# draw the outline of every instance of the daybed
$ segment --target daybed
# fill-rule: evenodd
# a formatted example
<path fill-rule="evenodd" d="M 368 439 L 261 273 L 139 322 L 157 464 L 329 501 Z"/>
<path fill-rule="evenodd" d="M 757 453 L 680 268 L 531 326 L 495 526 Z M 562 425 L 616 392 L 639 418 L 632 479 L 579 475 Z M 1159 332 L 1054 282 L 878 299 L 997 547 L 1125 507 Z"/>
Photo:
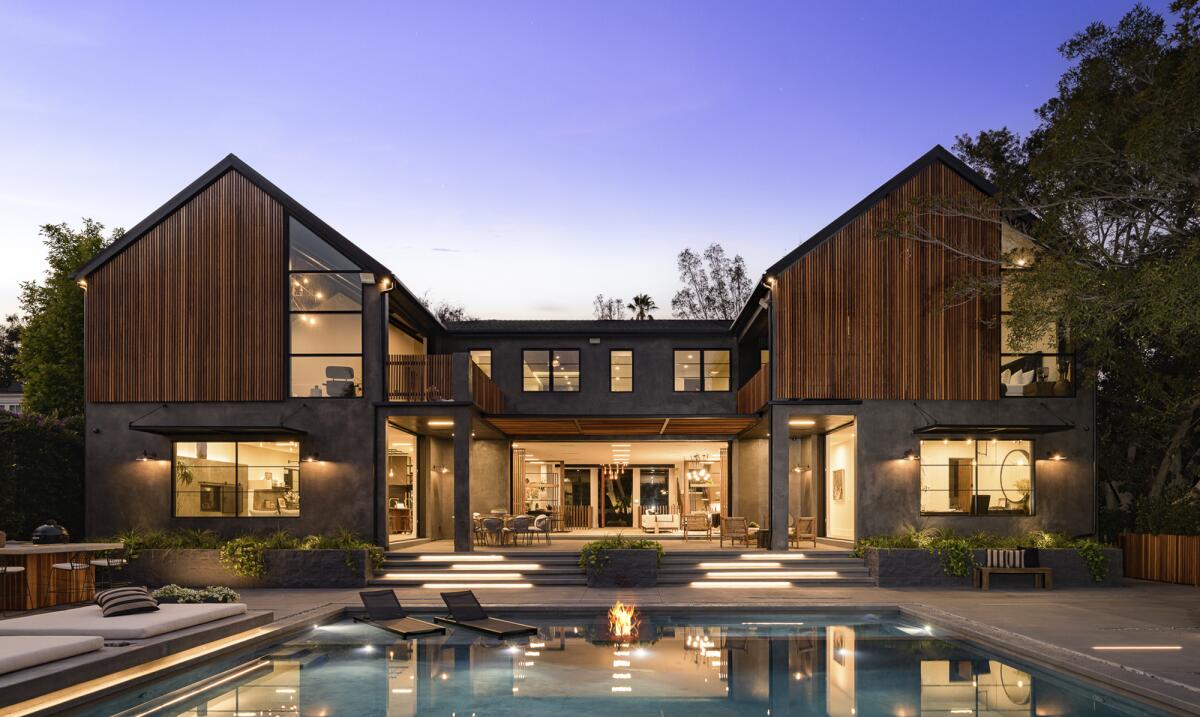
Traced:
<path fill-rule="evenodd" d="M 103 647 L 104 639 L 99 636 L 68 635 L 64 636 L 27 635 L 23 636 L 0 636 L 0 675 L 49 663 L 98 650 Z"/>
<path fill-rule="evenodd" d="M 158 611 L 110 617 L 103 617 L 100 606 L 95 605 L 19 617 L 0 621 L 0 635 L 44 636 L 49 635 L 94 635 L 110 640 L 132 640 L 143 639 L 243 614 L 248 610 L 244 603 L 202 603 L 198 604 L 161 604 Z"/>

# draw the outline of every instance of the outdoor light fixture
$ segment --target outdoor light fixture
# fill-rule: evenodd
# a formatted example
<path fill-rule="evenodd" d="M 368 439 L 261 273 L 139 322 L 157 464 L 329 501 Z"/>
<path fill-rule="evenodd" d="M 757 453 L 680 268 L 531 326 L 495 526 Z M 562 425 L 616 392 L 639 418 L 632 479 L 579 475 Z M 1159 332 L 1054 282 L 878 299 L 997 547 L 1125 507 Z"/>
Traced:
<path fill-rule="evenodd" d="M 789 426 L 815 426 L 816 422 L 814 419 L 793 419 L 789 421 Z"/>
<path fill-rule="evenodd" d="M 1053 452 L 1048 452 L 1046 456 L 1047 460 L 1058 461 L 1062 461 L 1066 460 L 1066 456 L 1061 452 L 1055 451 Z"/>
<path fill-rule="evenodd" d="M 314 451 L 303 458 L 304 462 L 313 463 L 317 462 L 321 462 L 320 458 L 319 453 Z"/>
<path fill-rule="evenodd" d="M 902 456 L 903 460 L 910 461 L 914 461 L 918 460 L 918 456 L 912 449 L 908 449 Z"/>
<path fill-rule="evenodd" d="M 157 459 L 157 454 L 153 452 L 148 451 L 144 449 L 140 455 L 135 458 L 136 461 L 141 462 L 145 462 Z"/>
<path fill-rule="evenodd" d="M 86 279 L 80 279 L 77 283 L 80 288 L 84 290 L 88 289 L 87 288 L 87 283 Z"/>
<path fill-rule="evenodd" d="M 426 424 L 430 427 L 451 427 L 455 424 L 453 420 L 429 420 Z"/>
<path fill-rule="evenodd" d="M 393 288 L 393 284 L 392 280 L 390 276 L 384 276 L 380 283 L 380 287 L 382 291 L 389 291 Z"/>

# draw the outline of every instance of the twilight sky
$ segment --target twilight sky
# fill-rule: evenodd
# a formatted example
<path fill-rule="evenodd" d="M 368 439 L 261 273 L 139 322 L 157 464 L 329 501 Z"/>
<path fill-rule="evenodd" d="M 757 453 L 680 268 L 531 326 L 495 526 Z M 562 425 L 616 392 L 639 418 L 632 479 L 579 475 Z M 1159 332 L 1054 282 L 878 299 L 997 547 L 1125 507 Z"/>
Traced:
<path fill-rule="evenodd" d="M 458 303 L 482 318 L 587 318 L 596 292 L 623 297 L 650 292 L 668 318 L 678 250 L 718 242 L 744 257 L 755 275 L 938 142 L 950 147 L 956 134 L 1005 125 L 1027 131 L 1064 67 L 1056 46 L 1092 20 L 1115 21 L 1133 4 L 1129 0 L 974 2 L 563 2 L 335 3 L 323 2 L 2 2 L 0 18 L 0 313 L 14 312 L 19 281 L 41 277 L 44 255 L 36 227 L 92 217 L 110 226 L 132 226 L 231 151 L 393 270 L 414 292 Z"/>

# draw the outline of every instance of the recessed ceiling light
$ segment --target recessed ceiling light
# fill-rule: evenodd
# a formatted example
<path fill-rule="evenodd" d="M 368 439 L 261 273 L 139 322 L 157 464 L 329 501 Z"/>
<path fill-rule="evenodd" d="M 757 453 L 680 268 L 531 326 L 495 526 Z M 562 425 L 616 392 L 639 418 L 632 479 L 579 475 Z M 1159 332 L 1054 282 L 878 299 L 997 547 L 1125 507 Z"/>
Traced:
<path fill-rule="evenodd" d="M 814 426 L 817 422 L 813 419 L 792 419 L 788 421 L 790 426 Z"/>
<path fill-rule="evenodd" d="M 428 426 L 433 427 L 452 427 L 454 424 L 453 420 L 429 420 L 427 423 Z"/>

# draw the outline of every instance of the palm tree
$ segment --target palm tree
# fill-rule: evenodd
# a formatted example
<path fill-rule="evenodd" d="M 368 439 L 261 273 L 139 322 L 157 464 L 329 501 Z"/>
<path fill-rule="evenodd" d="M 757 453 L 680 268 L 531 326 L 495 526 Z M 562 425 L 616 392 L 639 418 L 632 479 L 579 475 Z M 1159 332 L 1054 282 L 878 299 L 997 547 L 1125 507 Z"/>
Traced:
<path fill-rule="evenodd" d="M 650 296 L 646 294 L 637 294 L 627 306 L 628 310 L 633 313 L 632 320 L 653 320 L 654 317 L 649 313 L 659 307 Z"/>

